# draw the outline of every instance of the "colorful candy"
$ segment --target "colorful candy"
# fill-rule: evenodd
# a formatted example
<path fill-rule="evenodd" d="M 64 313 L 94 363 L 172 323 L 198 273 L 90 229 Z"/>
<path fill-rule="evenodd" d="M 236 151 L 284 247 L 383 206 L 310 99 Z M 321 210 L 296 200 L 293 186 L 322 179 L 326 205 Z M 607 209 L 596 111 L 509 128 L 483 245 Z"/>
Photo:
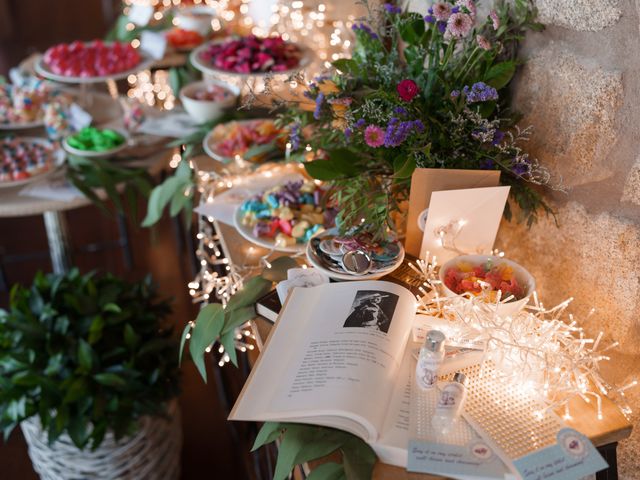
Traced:
<path fill-rule="evenodd" d="M 195 31 L 178 28 L 174 28 L 167 33 L 166 36 L 168 43 L 173 47 L 179 49 L 188 49 L 193 48 L 199 45 L 204 41 L 204 37 L 199 33 Z"/>
<path fill-rule="evenodd" d="M 212 132 L 210 139 L 210 143 L 212 151 L 221 156 L 227 158 L 234 158 L 238 154 L 241 158 L 252 147 L 274 143 L 278 143 L 281 148 L 285 140 L 281 130 L 277 128 L 272 120 L 254 120 L 246 122 L 237 122 L 235 121 L 224 124 L 217 125 Z M 257 162 L 262 161 L 267 155 L 264 153 L 243 160 Z"/>
<path fill-rule="evenodd" d="M 518 300 L 524 297 L 525 291 L 519 282 L 512 267 L 505 263 L 496 264 L 489 262 L 478 265 L 473 265 L 467 262 L 460 262 L 455 266 L 449 268 L 445 273 L 444 278 L 444 282 L 447 288 L 457 294 L 470 293 L 477 296 L 484 292 L 488 294 L 488 301 L 492 302 L 496 301 L 498 291 L 501 291 L 501 298 L 505 298 L 511 295 L 515 296 L 514 300 Z"/>
<path fill-rule="evenodd" d="M 217 43 L 213 43 L 200 54 L 200 60 L 218 69 L 230 72 L 246 74 L 255 73 L 278 72 L 290 70 L 299 66 L 302 53 L 300 49 L 295 45 L 287 42 L 280 37 L 260 38 L 252 35 Z"/>
<path fill-rule="evenodd" d="M 38 80 L 34 82 L 27 82 L 23 85 L 19 85 L 0 84 L 0 123 L 9 124 L 31 123 L 42 120 L 44 116 L 44 104 L 54 102 L 59 98 L 66 97 L 58 91 L 50 89 L 44 82 Z"/>
<path fill-rule="evenodd" d="M 79 150 L 100 152 L 114 149 L 125 143 L 125 138 L 119 133 L 110 129 L 99 129 L 92 127 L 85 127 L 76 134 L 68 137 L 67 142 L 70 146 Z"/>
<path fill-rule="evenodd" d="M 39 143 L 26 141 L 19 138 L 6 137 L 0 140 L 0 182 L 7 182 L 27 179 L 32 176 L 43 173 L 51 168 L 53 161 L 52 148 Z"/>
<path fill-rule="evenodd" d="M 229 97 L 233 95 L 229 89 L 225 88 L 221 85 L 211 84 L 188 95 L 188 97 L 195 100 L 213 102 L 219 102 L 226 101 Z"/>
<path fill-rule="evenodd" d="M 241 207 L 243 225 L 252 227 L 254 236 L 262 238 L 273 238 L 277 247 L 291 247 L 297 244 L 306 243 L 315 234 L 332 225 L 334 216 L 324 217 L 325 208 L 321 202 L 324 196 L 324 190 L 311 181 L 297 181 L 278 186 L 264 192 L 244 202 Z M 318 195 L 313 194 L 318 191 Z"/>
<path fill-rule="evenodd" d="M 132 69 L 140 63 L 141 59 L 140 55 L 129 43 L 121 42 L 105 43 L 99 40 L 88 43 L 76 41 L 69 44 L 58 44 L 48 49 L 44 55 L 44 61 L 48 68 L 55 74 L 70 77 L 91 77 L 111 75 Z"/>

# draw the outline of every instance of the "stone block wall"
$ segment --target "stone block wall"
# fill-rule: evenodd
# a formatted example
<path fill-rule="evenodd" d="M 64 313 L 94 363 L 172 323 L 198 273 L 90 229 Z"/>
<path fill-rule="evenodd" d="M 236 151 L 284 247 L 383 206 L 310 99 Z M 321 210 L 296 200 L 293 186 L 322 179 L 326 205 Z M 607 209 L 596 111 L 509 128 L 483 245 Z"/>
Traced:
<path fill-rule="evenodd" d="M 536 276 L 540 297 L 546 306 L 551 306 L 574 296 L 571 310 L 591 336 L 603 331 L 609 341 L 617 340 L 621 344 L 605 371 L 607 379 L 623 384 L 633 379 L 640 379 L 640 53 L 640 0 L 535 0 L 541 21 L 547 25 L 545 32 L 528 34 L 521 53 L 528 61 L 516 78 L 513 90 L 515 107 L 525 115 L 520 125 L 534 127 L 527 150 L 557 174 L 562 175 L 568 193 L 555 192 L 550 195 L 550 202 L 558 212 L 559 227 L 549 218 L 544 218 L 529 230 L 526 226 L 502 222 L 497 244 L 510 257 L 524 265 Z M 627 391 L 634 414 L 634 434 L 619 446 L 620 479 L 640 480 L 640 387 Z M 430 1 L 409 0 L 408 9 L 425 13 Z M 489 0 L 480 0 L 481 12 L 487 14 Z"/>

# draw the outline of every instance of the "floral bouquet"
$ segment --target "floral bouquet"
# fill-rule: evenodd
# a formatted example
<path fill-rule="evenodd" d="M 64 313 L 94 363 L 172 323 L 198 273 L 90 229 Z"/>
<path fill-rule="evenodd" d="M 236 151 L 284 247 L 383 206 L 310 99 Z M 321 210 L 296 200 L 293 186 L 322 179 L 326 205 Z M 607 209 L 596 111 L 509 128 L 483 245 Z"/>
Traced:
<path fill-rule="evenodd" d="M 518 118 L 510 109 L 508 86 L 518 66 L 517 47 L 527 29 L 539 31 L 544 27 L 535 22 L 535 9 L 529 0 L 498 1 L 486 18 L 480 18 L 474 0 L 442 1 L 433 4 L 425 17 L 388 3 L 373 10 L 365 0 L 369 12 L 368 21 L 352 25 L 356 39 L 352 58 L 333 61 L 333 71 L 310 82 L 302 100 L 283 115 L 282 122 L 292 125 L 290 146 L 295 150 L 316 152 L 316 159 L 305 164 L 308 174 L 331 183 L 334 198 L 341 209 L 338 220 L 343 232 L 354 229 L 380 237 L 394 231 L 394 213 L 408 192 L 411 175 L 416 167 L 500 170 L 502 184 L 511 186 L 511 201 L 519 206 L 519 219 L 532 224 L 540 211 L 553 213 L 541 196 L 538 186 L 552 186 L 549 172 L 520 148 L 520 144 L 528 139 L 529 129 L 521 130 L 515 125 Z M 513 210 L 508 206 L 504 215 L 511 220 Z"/>

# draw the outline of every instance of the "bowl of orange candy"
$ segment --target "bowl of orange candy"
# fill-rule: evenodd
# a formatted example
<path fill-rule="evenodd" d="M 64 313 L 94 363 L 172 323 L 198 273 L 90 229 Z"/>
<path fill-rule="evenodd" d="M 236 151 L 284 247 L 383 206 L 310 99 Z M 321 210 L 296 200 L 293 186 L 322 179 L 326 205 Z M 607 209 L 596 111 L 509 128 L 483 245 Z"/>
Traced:
<path fill-rule="evenodd" d="M 440 269 L 439 276 L 446 294 L 450 296 L 464 296 L 468 298 L 476 297 L 489 304 L 495 305 L 498 316 L 511 316 L 517 314 L 528 302 L 536 287 L 535 279 L 526 269 L 515 262 L 498 256 L 474 255 L 463 255 L 454 258 L 443 264 Z"/>

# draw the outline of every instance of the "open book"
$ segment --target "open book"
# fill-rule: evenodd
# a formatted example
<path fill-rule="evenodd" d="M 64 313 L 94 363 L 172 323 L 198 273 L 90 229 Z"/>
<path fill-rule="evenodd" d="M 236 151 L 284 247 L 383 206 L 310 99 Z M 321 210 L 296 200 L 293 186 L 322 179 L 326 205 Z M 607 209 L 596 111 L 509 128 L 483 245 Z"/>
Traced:
<path fill-rule="evenodd" d="M 406 347 L 415 315 L 415 297 L 406 289 L 396 284 L 382 281 L 338 282 L 311 288 L 296 288 L 290 294 L 262 352 L 230 415 L 229 420 L 299 422 L 333 427 L 350 432 L 360 437 L 372 446 L 382 462 L 406 467 L 409 428 L 411 353 Z"/>

